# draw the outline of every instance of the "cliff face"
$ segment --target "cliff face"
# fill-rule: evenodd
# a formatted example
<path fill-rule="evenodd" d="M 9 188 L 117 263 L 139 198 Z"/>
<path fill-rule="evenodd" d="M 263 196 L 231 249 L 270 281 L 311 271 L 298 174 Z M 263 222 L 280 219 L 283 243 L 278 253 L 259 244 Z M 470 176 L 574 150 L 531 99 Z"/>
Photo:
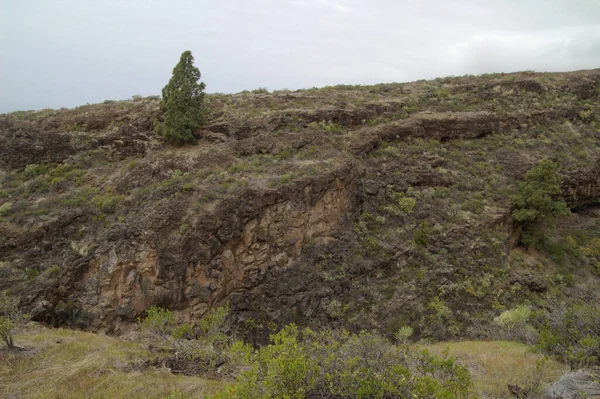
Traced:
<path fill-rule="evenodd" d="M 91 259 L 82 278 L 71 283 L 79 288 L 90 316 L 90 327 L 99 329 L 108 326 L 119 330 L 121 322 L 132 322 L 154 304 L 181 310 L 181 315 L 190 320 L 200 318 L 212 307 L 223 304 L 232 293 L 251 289 L 297 265 L 304 245 L 309 242 L 313 245 L 323 245 L 336 241 L 332 235 L 343 219 L 347 218 L 355 200 L 356 182 L 352 172 L 346 167 L 316 181 L 309 181 L 284 193 L 278 192 L 269 197 L 261 193 L 219 207 L 201 217 L 206 218 L 189 227 L 194 232 L 197 228 L 198 234 L 186 240 L 177 250 L 161 250 L 151 243 L 138 243 L 128 246 L 114 246 Z M 216 221 L 211 228 L 207 228 L 205 219 Z"/>
<path fill-rule="evenodd" d="M 597 160 L 595 164 L 592 160 L 585 170 L 576 172 L 564 179 L 563 185 L 564 189 L 563 197 L 569 202 L 569 206 L 574 209 L 598 205 L 600 197 L 600 160 Z"/>
<path fill-rule="evenodd" d="M 558 74 L 516 74 L 467 77 L 374 86 L 345 86 L 303 91 L 209 96 L 210 123 L 198 134 L 200 145 L 176 148 L 163 143 L 149 130 L 158 112 L 157 98 L 83 106 L 77 109 L 14 113 L 0 116 L 0 288 L 17 292 L 38 321 L 118 333 L 127 332 L 152 304 L 177 310 L 180 317 L 193 321 L 228 301 L 240 326 L 252 326 L 259 339 L 262 328 L 292 321 L 310 325 L 326 323 L 357 329 L 376 328 L 390 332 L 409 323 L 419 334 L 436 337 L 484 335 L 498 309 L 551 295 L 586 299 L 597 297 L 597 261 L 580 250 L 600 235 L 595 208 L 600 202 L 600 70 Z M 564 197 L 576 214 L 540 227 L 540 242 L 528 249 L 511 247 L 510 193 L 528 170 L 544 157 L 560 161 Z"/>

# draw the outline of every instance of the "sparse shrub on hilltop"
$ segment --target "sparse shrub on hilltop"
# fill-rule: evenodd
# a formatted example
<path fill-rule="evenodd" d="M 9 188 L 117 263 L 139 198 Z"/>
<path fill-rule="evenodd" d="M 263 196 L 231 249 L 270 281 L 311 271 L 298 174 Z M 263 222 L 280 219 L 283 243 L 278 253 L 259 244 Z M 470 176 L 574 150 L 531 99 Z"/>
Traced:
<path fill-rule="evenodd" d="M 203 82 L 197 83 L 201 76 L 199 69 L 194 66 L 194 59 L 190 51 L 184 51 L 179 62 L 173 70 L 173 75 L 169 82 L 162 90 L 162 98 L 160 106 L 163 116 L 163 121 L 155 121 L 155 132 L 171 142 L 176 144 L 193 143 L 197 141 L 192 133 L 203 124 L 205 118 L 204 99 L 205 84 Z"/>

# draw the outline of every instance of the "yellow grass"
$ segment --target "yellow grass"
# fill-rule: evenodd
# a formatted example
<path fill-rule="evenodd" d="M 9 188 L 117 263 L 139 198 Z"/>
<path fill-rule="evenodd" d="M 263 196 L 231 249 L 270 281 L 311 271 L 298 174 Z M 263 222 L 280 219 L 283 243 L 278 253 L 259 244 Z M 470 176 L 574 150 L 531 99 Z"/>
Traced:
<path fill-rule="evenodd" d="M 17 343 L 28 348 L 26 352 L 10 353 L 0 344 L 0 398 L 33 398 L 104 398 L 108 399 L 131 398 L 159 398 L 175 390 L 201 398 L 206 394 L 211 394 L 223 388 L 225 383 L 198 378 L 173 375 L 167 370 L 125 371 L 124 367 L 134 360 L 143 358 L 145 352 L 141 345 L 101 335 L 63 329 L 38 329 L 17 335 Z"/>
<path fill-rule="evenodd" d="M 533 352 L 531 347 L 520 343 L 503 341 L 466 341 L 460 342 L 441 343 L 422 346 L 433 353 L 441 353 L 444 349 L 449 348 L 449 355 L 455 358 L 462 364 L 468 366 L 473 379 L 475 394 L 482 398 L 511 398 L 506 384 L 518 385 L 524 388 L 535 379 L 537 361 L 543 361 L 544 356 Z M 541 378 L 542 386 L 557 380 L 566 371 L 565 366 L 552 359 L 546 359 L 543 364 Z"/>

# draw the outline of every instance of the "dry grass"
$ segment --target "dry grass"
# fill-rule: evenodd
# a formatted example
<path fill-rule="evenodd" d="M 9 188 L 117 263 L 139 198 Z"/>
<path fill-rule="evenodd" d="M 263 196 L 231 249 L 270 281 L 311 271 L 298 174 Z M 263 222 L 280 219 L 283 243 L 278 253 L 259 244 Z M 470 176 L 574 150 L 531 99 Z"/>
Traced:
<path fill-rule="evenodd" d="M 214 393 L 224 387 L 224 383 L 195 377 L 188 377 L 173 375 L 167 370 L 125 371 L 124 367 L 131 361 L 142 358 L 145 352 L 139 344 L 90 333 L 61 329 L 38 329 L 17 336 L 18 344 L 27 347 L 27 352 L 9 353 L 4 348 L 0 349 L 0 398 L 111 398 L 159 398 L 175 390 L 193 397 L 202 397 L 206 394 Z"/>
<path fill-rule="evenodd" d="M 26 347 L 28 351 L 15 353 L 6 351 L 4 347 L 0 348 L 0 398 L 125 398 L 160 398 L 174 390 L 199 398 L 216 392 L 224 387 L 227 382 L 173 375 L 167 370 L 125 371 L 125 366 L 138 359 L 146 358 L 150 355 L 138 343 L 116 339 L 102 335 L 64 329 L 48 329 L 37 327 L 18 335 L 17 343 Z M 536 379 L 536 366 L 544 357 L 531 351 L 531 347 L 519 343 L 502 341 L 467 341 L 426 345 L 422 347 L 438 354 L 448 348 L 450 355 L 469 368 L 473 377 L 475 396 L 481 398 L 510 398 L 506 384 L 515 384 L 525 387 Z M 548 358 L 543 365 L 541 380 L 543 386 L 557 380 L 565 371 L 565 366 Z"/>
<path fill-rule="evenodd" d="M 544 360 L 544 356 L 533 352 L 530 346 L 515 342 L 499 341 L 467 341 L 463 342 L 439 343 L 423 347 L 434 353 L 440 353 L 449 347 L 449 355 L 456 358 L 462 364 L 467 365 L 472 374 L 475 392 L 478 398 L 511 398 L 506 384 L 518 385 L 524 388 L 534 382 L 538 374 L 537 369 L 538 362 L 542 361 L 541 368 L 541 379 L 542 387 L 557 380 L 566 370 L 564 365 L 551 359 Z"/>

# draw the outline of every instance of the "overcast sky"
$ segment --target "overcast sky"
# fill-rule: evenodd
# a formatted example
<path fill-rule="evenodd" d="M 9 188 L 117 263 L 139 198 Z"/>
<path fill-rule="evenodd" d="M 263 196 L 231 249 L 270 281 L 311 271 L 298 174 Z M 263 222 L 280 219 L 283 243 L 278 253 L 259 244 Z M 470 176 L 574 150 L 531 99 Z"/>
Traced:
<path fill-rule="evenodd" d="M 220 0 L 0 0 L 0 113 L 14 110 L 69 107 L 111 99 L 126 99 L 136 94 L 147 95 L 160 94 L 183 50 L 191 50 L 209 92 L 234 92 L 262 87 L 270 89 L 292 89 L 338 84 L 363 84 L 406 81 L 443 76 L 526 70 L 563 71 L 600 67 L 600 0 Z"/>

